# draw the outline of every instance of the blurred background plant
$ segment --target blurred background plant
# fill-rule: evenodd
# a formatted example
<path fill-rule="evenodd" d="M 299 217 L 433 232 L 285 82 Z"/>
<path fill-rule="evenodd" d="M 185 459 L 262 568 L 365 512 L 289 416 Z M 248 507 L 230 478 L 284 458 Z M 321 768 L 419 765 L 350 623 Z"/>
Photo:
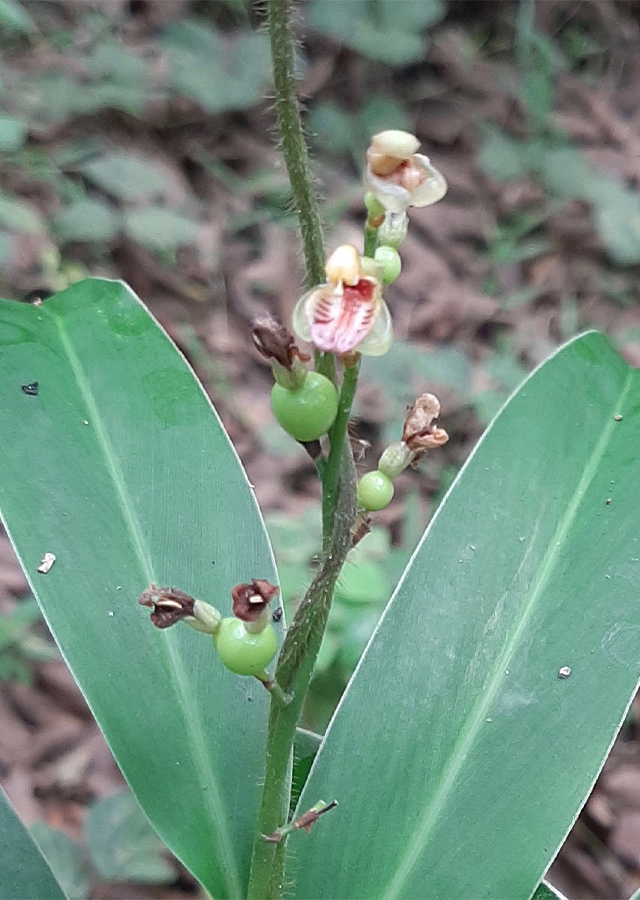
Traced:
<path fill-rule="evenodd" d="M 309 0 L 300 5 L 298 75 L 318 180 L 327 246 L 360 240 L 363 212 L 362 155 L 370 134 L 390 126 L 414 131 L 450 184 L 448 197 L 434 208 L 414 212 L 400 279 L 386 291 L 398 338 L 387 357 L 364 361 L 354 434 L 367 467 L 389 440 L 397 439 L 405 408 L 423 390 L 438 393 L 450 442 L 442 452 L 399 477 L 395 498 L 354 553 L 342 578 L 305 716 L 307 727 L 322 730 L 379 617 L 398 573 L 484 426 L 523 377 L 562 341 L 591 326 L 605 330 L 631 363 L 640 364 L 640 199 L 640 12 L 631 0 L 455 0 Z M 318 543 L 317 487 L 311 463 L 272 420 L 268 403 L 270 372 L 248 346 L 248 322 L 267 308 L 287 320 L 300 293 L 301 269 L 286 173 L 274 141 L 268 50 L 261 5 L 232 0 L 0 0 L 0 290 L 15 298 L 61 289 L 88 274 L 126 279 L 152 309 L 191 361 L 212 397 L 254 483 L 277 554 L 288 616 L 312 575 Z M 125 830 L 129 850 L 141 842 L 148 869 L 103 866 L 92 841 L 97 808 L 113 799 L 116 820 L 122 781 L 50 642 L 31 600 L 18 601 L 29 591 L 4 537 L 0 537 L 0 778 L 26 821 L 46 820 L 53 834 L 38 826 L 45 853 L 69 862 L 75 896 L 130 896 L 133 879 L 137 896 L 181 897 L 196 888 L 141 837 Z M 571 898 L 627 897 L 640 883 L 640 750 L 636 737 L 636 704 L 592 797 L 554 867 L 554 879 Z"/>

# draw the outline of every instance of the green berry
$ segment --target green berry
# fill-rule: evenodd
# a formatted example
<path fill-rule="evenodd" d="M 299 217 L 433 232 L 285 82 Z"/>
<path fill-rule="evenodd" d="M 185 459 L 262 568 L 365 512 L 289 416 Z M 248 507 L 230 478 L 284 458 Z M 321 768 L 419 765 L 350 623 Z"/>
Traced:
<path fill-rule="evenodd" d="M 329 379 L 316 372 L 309 372 L 300 388 L 290 390 L 276 383 L 271 391 L 271 402 L 273 411 L 278 422 L 284 430 L 297 440 L 306 442 L 315 440 L 326 433 L 334 422 L 338 407 L 338 395 L 335 387 Z"/>
<path fill-rule="evenodd" d="M 246 630 L 244 622 L 234 617 L 230 617 L 223 620 L 217 632 L 213 637 L 213 643 L 223 664 L 234 673 L 240 675 L 256 675 L 262 672 L 275 656 L 278 648 L 277 636 L 271 624 L 267 625 L 264 630 L 258 633 L 253 633 Z"/>
<path fill-rule="evenodd" d="M 382 276 L 384 284 L 389 284 L 396 280 L 399 276 L 401 271 L 401 259 L 397 250 L 390 246 L 382 245 L 377 248 L 374 255 L 375 260 L 382 266 Z"/>
<path fill-rule="evenodd" d="M 394 488 L 393 483 L 389 477 L 379 470 L 375 470 L 366 474 L 360 479 L 357 490 L 357 494 L 358 500 L 362 508 L 366 511 L 375 511 L 383 509 L 390 503 L 394 493 Z"/>

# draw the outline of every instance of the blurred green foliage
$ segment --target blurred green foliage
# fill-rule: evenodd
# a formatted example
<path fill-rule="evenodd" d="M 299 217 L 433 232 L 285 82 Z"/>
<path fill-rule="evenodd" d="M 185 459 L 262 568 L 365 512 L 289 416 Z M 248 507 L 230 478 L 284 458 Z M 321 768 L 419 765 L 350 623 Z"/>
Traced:
<path fill-rule="evenodd" d="M 619 265 L 640 264 L 640 200 L 637 191 L 626 187 L 620 180 L 595 171 L 586 161 L 583 155 L 553 120 L 556 102 L 556 79 L 558 74 L 572 69 L 571 54 L 587 57 L 596 53 L 600 45 L 597 41 L 588 43 L 585 34 L 571 29 L 563 51 L 561 45 L 535 29 L 535 0 L 520 0 L 516 21 L 515 55 L 519 66 L 517 93 L 526 115 L 528 130 L 527 138 L 515 139 L 494 126 L 484 125 L 478 161 L 492 178 L 505 182 L 532 175 L 542 183 L 552 198 L 584 200 L 592 206 L 595 226 L 611 258 Z M 511 261 L 523 260 L 522 247 L 514 248 Z M 539 254 L 544 248 L 535 246 Z M 582 33 L 581 44 L 576 43 Z"/>
<path fill-rule="evenodd" d="M 386 63 L 393 66 L 404 66 L 424 60 L 428 45 L 425 31 L 442 19 L 446 11 L 444 0 L 351 0 L 339 3 L 328 3 L 324 0 L 311 0 L 306 11 L 306 19 L 310 27 L 341 42 L 372 60 Z"/>
<path fill-rule="evenodd" d="M 30 832 L 70 900 L 86 900 L 91 894 L 92 880 L 96 875 L 104 882 L 131 882 L 139 884 L 170 884 L 176 880 L 176 870 L 163 843 L 156 835 L 132 794 L 127 790 L 97 800 L 89 808 L 85 821 L 82 844 L 70 839 L 65 833 L 42 822 L 34 823 Z"/>
<path fill-rule="evenodd" d="M 323 731 L 337 702 L 360 658 L 398 579 L 423 532 L 424 526 L 418 494 L 408 496 L 405 503 L 402 545 L 392 546 L 387 528 L 374 525 L 371 530 L 351 552 L 337 586 L 328 626 L 318 659 L 305 714 L 305 724 L 317 731 Z M 267 527 L 275 552 L 285 610 L 289 622 L 312 579 L 318 562 L 317 553 L 321 545 L 322 531 L 319 509 L 311 506 L 295 518 L 276 514 L 267 515 Z"/>
<path fill-rule="evenodd" d="M 35 662 L 57 659 L 59 654 L 52 640 L 47 635 L 39 608 L 34 598 L 27 598 L 18 602 L 13 612 L 0 615 L 0 681 L 11 680 L 27 683 L 33 682 L 33 666 Z"/>

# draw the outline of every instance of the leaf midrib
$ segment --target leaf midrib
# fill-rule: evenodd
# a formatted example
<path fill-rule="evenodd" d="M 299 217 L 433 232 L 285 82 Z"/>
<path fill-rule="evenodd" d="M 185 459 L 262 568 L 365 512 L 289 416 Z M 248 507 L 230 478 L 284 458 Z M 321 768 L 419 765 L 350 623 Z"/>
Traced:
<path fill-rule="evenodd" d="M 230 897 L 241 897 L 242 891 L 237 862 L 227 826 L 227 821 L 219 787 L 207 750 L 199 710 L 190 691 L 185 666 L 179 651 L 170 635 L 163 631 L 160 645 L 170 661 L 170 669 L 175 672 L 176 693 L 186 725 L 185 750 L 191 757 L 195 770 L 200 772 L 204 784 L 208 785 L 208 789 L 201 792 L 203 805 L 208 807 L 210 820 L 217 835 L 222 854 L 221 864 Z M 151 555 L 119 464 L 80 360 L 59 316 L 44 305 L 40 308 L 49 314 L 54 321 L 81 395 L 86 405 L 109 474 L 114 485 L 119 506 L 141 567 L 149 584 L 156 581 Z"/>
<path fill-rule="evenodd" d="M 382 900 L 397 900 L 399 893 L 425 846 L 452 789 L 489 709 L 497 694 L 506 670 L 522 635 L 533 615 L 539 598 L 547 584 L 558 559 L 565 539 L 575 519 L 583 498 L 593 479 L 616 426 L 614 414 L 621 411 L 632 382 L 634 372 L 630 370 L 617 402 L 614 406 L 578 483 L 564 514 L 560 520 L 542 561 L 527 604 L 523 610 L 519 624 L 514 630 L 496 664 L 494 673 L 486 689 L 480 696 L 459 736 L 447 767 L 430 804 L 424 811 L 422 818 L 393 877 L 382 895 Z"/>

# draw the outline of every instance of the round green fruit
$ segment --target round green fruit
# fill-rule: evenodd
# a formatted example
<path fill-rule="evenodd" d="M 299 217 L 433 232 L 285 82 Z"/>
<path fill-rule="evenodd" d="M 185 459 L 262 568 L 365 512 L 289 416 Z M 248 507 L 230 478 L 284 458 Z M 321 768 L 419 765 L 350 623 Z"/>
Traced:
<path fill-rule="evenodd" d="M 382 276 L 384 284 L 390 284 L 398 278 L 401 272 L 401 259 L 397 250 L 390 246 L 382 245 L 375 250 L 374 258 L 382 267 Z"/>
<path fill-rule="evenodd" d="M 375 511 L 383 509 L 390 503 L 394 493 L 394 488 L 393 483 L 389 477 L 379 470 L 375 470 L 364 475 L 360 480 L 358 484 L 357 493 L 358 500 L 360 504 L 365 511 Z"/>
<path fill-rule="evenodd" d="M 240 675 L 258 675 L 275 657 L 278 647 L 277 637 L 272 625 L 268 624 L 263 631 L 256 633 L 247 632 L 244 622 L 234 617 L 230 617 L 223 620 L 218 631 L 213 636 L 213 643 L 223 664 L 234 673 Z"/>
<path fill-rule="evenodd" d="M 334 422 L 338 407 L 338 394 L 332 382 L 324 376 L 316 372 L 309 372 L 300 388 L 291 390 L 275 383 L 271 393 L 272 409 L 277 420 L 283 429 L 298 441 L 307 442 L 315 440 L 326 433 Z"/>

